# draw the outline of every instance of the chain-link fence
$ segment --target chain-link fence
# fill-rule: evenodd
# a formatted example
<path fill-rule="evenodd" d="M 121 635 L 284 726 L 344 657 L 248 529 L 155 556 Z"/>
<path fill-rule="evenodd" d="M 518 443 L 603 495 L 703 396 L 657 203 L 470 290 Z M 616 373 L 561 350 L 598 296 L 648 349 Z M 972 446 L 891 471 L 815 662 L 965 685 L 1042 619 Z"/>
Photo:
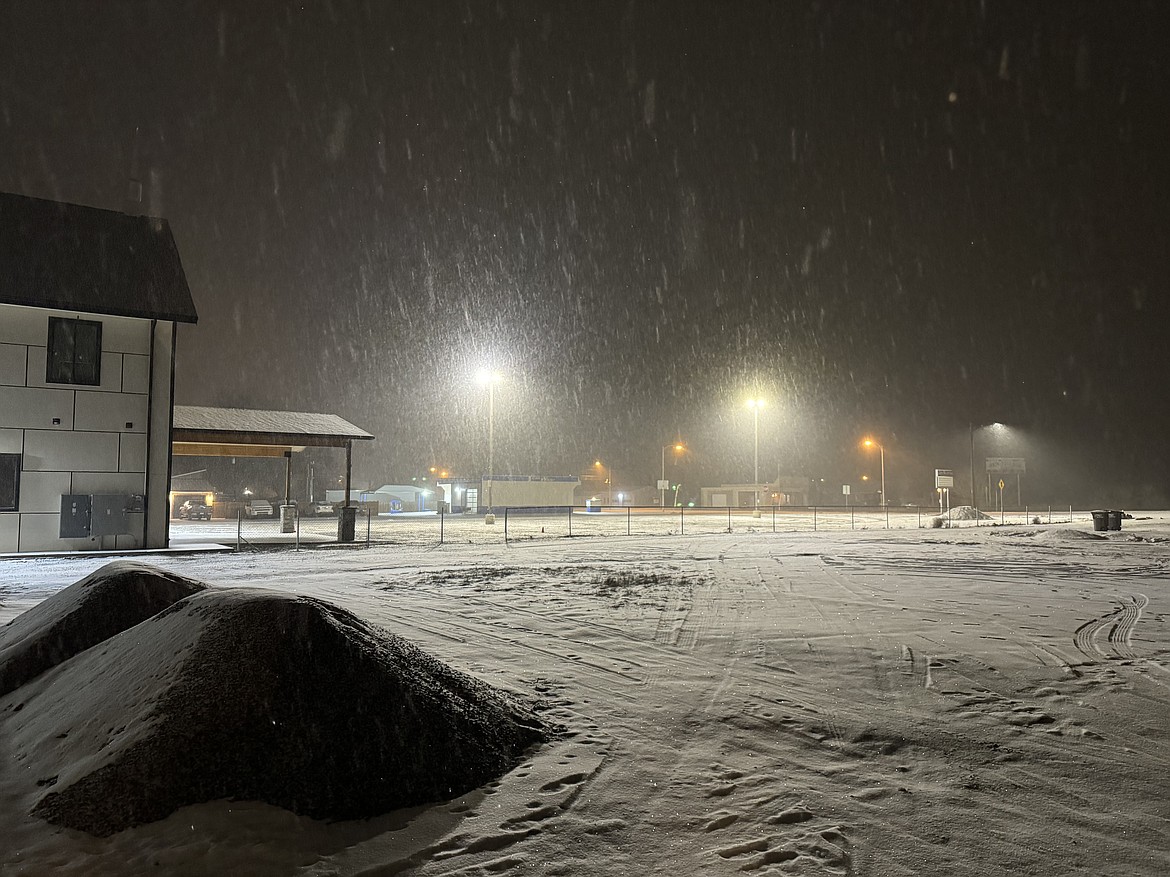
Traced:
<path fill-rule="evenodd" d="M 771 506 L 754 508 L 673 508 L 621 506 L 593 507 L 501 508 L 492 516 L 481 514 L 408 513 L 379 514 L 368 508 L 357 509 L 352 544 L 408 544 L 481 543 L 577 537 L 660 536 L 709 534 L 972 527 L 983 526 L 1091 522 L 1090 512 L 1044 508 L 974 513 L 970 508 L 941 513 L 936 509 L 917 506 L 890 507 L 858 506 Z M 341 543 L 338 516 L 302 516 L 293 508 L 269 518 L 238 517 L 234 520 L 171 521 L 171 544 L 206 542 L 233 545 L 238 548 L 278 545 L 297 547 Z"/>

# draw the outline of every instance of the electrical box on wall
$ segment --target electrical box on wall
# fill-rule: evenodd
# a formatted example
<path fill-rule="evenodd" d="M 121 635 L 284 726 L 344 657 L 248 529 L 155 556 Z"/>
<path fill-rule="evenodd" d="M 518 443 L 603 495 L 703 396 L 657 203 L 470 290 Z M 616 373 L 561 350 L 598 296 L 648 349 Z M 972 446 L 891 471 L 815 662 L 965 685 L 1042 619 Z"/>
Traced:
<path fill-rule="evenodd" d="M 62 495 L 61 500 L 60 531 L 60 538 L 88 538 L 91 534 L 90 530 L 91 522 L 91 497 L 87 495 Z"/>
<path fill-rule="evenodd" d="M 92 495 L 91 500 L 91 526 L 90 531 L 92 536 L 101 536 L 125 534 L 130 532 L 128 510 L 128 497 L 124 495 Z"/>
<path fill-rule="evenodd" d="M 133 530 L 130 518 L 131 514 L 141 514 L 144 509 L 144 497 L 140 495 L 128 495 L 122 494 L 100 495 L 62 495 L 61 503 L 60 538 L 85 538 L 131 534 Z"/>

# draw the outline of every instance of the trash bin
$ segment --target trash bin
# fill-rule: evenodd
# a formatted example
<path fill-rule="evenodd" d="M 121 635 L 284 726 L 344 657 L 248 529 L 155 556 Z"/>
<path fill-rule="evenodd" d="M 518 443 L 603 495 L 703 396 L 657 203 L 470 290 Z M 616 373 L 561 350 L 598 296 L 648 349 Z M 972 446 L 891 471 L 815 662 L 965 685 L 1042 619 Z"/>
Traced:
<path fill-rule="evenodd" d="M 1122 528 L 1122 524 L 1123 512 L 1120 510 L 1108 510 L 1108 530 L 1115 531 L 1120 531 Z"/>
<path fill-rule="evenodd" d="M 1091 513 L 1093 521 L 1093 527 L 1094 531 L 1107 531 L 1109 522 L 1109 512 L 1106 510 L 1093 510 Z"/>
<path fill-rule="evenodd" d="M 355 542 L 355 529 L 357 513 L 358 510 L 356 506 L 342 506 L 339 510 L 337 537 L 337 541 L 342 543 Z"/>
<path fill-rule="evenodd" d="M 286 534 L 295 532 L 296 528 L 296 514 L 297 506 L 294 504 L 282 504 L 280 508 L 281 532 Z"/>

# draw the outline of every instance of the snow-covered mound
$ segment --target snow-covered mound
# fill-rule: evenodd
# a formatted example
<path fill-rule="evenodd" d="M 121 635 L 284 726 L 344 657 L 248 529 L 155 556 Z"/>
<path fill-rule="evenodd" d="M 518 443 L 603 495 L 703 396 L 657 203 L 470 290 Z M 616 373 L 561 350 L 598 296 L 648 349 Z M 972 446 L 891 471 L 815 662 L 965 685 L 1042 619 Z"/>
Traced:
<path fill-rule="evenodd" d="M 6 724 L 11 751 L 22 753 L 26 792 L 44 788 L 31 813 L 52 822 L 101 836 L 162 818 L 183 805 L 219 799 L 259 800 L 318 819 L 362 819 L 397 808 L 454 797 L 506 772 L 525 749 L 545 736 L 542 724 L 528 709 L 497 690 L 434 659 L 411 644 L 320 600 L 252 589 L 209 589 L 176 603 L 159 614 L 60 665 L 9 698 L 21 700 Z"/>
<path fill-rule="evenodd" d="M 971 506 L 957 506 L 950 509 L 948 513 L 941 515 L 942 518 L 957 521 L 992 520 L 991 516 Z"/>
<path fill-rule="evenodd" d="M 0 628 L 0 695 L 7 694 L 59 663 L 151 617 L 177 601 L 205 589 L 207 585 L 136 562 L 116 560 L 54 595 Z"/>

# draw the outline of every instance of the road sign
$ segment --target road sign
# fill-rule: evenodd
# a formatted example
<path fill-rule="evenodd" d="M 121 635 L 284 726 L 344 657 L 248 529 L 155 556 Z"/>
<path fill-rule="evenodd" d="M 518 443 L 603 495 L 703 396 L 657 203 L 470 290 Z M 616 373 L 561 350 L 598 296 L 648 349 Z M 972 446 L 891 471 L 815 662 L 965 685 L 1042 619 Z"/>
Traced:
<path fill-rule="evenodd" d="M 671 489 L 670 486 L 669 480 L 660 479 L 657 483 L 657 489 L 661 491 Z"/>
<path fill-rule="evenodd" d="M 1005 483 L 1002 478 L 1001 478 L 998 483 L 999 490 L 1001 491 L 1005 488 Z"/>
<path fill-rule="evenodd" d="M 988 457 L 986 460 L 986 472 L 994 474 L 1021 473 L 1026 473 L 1025 458 L 1014 458 Z"/>
<path fill-rule="evenodd" d="M 949 469 L 935 469 L 935 488 L 950 488 L 954 486 L 953 470 Z"/>
<path fill-rule="evenodd" d="M 845 483 L 842 487 L 842 494 L 848 496 L 851 492 L 851 485 Z"/>

